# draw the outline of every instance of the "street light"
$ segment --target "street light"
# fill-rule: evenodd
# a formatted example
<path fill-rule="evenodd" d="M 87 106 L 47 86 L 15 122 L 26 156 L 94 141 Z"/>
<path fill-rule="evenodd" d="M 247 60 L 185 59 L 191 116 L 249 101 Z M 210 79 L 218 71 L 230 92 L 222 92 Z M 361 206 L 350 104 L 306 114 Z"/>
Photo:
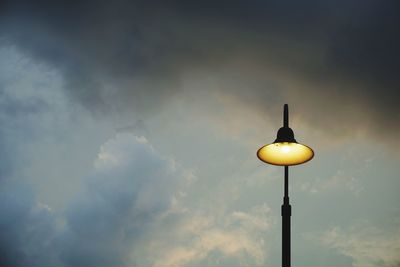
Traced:
<path fill-rule="evenodd" d="M 261 147 L 257 152 L 257 157 L 262 161 L 269 164 L 281 166 L 284 166 L 284 193 L 283 204 L 281 208 L 282 222 L 282 267 L 290 267 L 291 246 L 290 243 L 290 225 L 291 207 L 289 203 L 288 184 L 288 166 L 297 165 L 310 161 L 313 158 L 314 154 L 313 150 L 307 146 L 299 143 L 295 140 L 293 130 L 289 127 L 288 110 L 288 106 L 286 103 L 284 106 L 283 126 L 278 131 L 276 140 L 272 143 Z"/>

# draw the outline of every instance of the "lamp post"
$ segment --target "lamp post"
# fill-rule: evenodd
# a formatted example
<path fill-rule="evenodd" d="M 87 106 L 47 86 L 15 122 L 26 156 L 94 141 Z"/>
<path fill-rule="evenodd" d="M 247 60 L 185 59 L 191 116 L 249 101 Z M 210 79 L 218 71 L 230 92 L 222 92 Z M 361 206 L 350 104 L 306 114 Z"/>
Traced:
<path fill-rule="evenodd" d="M 313 150 L 307 146 L 299 143 L 295 140 L 293 130 L 289 126 L 288 105 L 284 104 L 283 125 L 278 131 L 276 140 L 272 143 L 261 147 L 257 152 L 257 157 L 262 161 L 269 164 L 281 166 L 284 166 L 284 191 L 283 204 L 281 208 L 282 224 L 282 267 L 290 267 L 291 247 L 290 243 L 291 237 L 290 224 L 291 210 L 291 206 L 289 203 L 289 166 L 302 164 L 312 159 L 314 155 Z"/>

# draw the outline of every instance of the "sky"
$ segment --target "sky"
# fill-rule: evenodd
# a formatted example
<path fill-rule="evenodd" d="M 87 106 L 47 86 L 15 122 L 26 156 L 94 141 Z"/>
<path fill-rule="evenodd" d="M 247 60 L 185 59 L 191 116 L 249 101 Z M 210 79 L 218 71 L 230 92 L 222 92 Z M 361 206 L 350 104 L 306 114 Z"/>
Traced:
<path fill-rule="evenodd" d="M 283 193 L 283 168 L 265 164 L 256 158 L 258 148 L 275 140 L 277 129 L 281 128 L 283 104 L 289 104 L 290 124 L 297 140 L 313 148 L 316 156 L 307 164 L 290 167 L 290 197 L 292 208 L 292 266 L 400 267 L 399 144 L 400 120 L 399 89 L 400 5 L 398 1 L 356 0 L 314 1 L 122 1 L 29 1 L 16 0 L 0 2 L 0 257 L 0 265 L 7 267 L 92 267 L 202 267 L 281 266 L 281 208 Z"/>

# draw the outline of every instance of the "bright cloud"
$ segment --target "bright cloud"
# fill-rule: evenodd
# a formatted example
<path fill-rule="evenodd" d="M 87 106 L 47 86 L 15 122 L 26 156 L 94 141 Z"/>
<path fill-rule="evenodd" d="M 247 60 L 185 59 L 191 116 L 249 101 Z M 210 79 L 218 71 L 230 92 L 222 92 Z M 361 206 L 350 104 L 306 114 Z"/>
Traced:
<path fill-rule="evenodd" d="M 154 263 L 154 267 L 191 266 L 190 264 L 200 263 L 213 253 L 218 253 L 220 260 L 226 258 L 232 258 L 244 263 L 260 265 L 266 262 L 268 247 L 264 238 L 266 231 L 270 230 L 275 223 L 268 206 L 264 205 L 255 207 L 248 212 L 239 211 L 235 211 L 229 214 L 225 214 L 224 218 L 219 218 L 214 215 L 201 215 L 188 212 L 182 214 L 182 221 L 176 225 L 174 230 L 171 234 L 172 243 L 167 244 L 163 241 L 154 241 L 152 244 L 152 249 L 161 251 L 157 259 Z"/>
<path fill-rule="evenodd" d="M 370 227 L 354 228 L 346 230 L 340 227 L 335 227 L 317 236 L 313 236 L 324 245 L 330 248 L 335 249 L 342 254 L 352 258 L 353 262 L 353 267 L 368 267 L 383 266 L 387 267 L 398 266 L 400 265 L 400 229 L 396 230 L 389 235 L 389 234 L 381 229 L 374 227 Z"/>

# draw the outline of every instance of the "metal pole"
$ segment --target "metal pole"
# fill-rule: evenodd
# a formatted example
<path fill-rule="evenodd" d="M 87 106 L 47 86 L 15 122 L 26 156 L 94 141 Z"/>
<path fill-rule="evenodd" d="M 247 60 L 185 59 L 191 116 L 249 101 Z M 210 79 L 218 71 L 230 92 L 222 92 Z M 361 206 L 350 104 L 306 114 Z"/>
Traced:
<path fill-rule="evenodd" d="M 291 209 L 291 205 L 289 204 L 288 185 L 288 166 L 284 166 L 284 193 L 283 204 L 281 208 L 282 222 L 282 267 L 290 267 L 291 259 L 290 261 L 291 255 L 291 246 L 290 242 L 291 236 L 290 225 Z"/>
<path fill-rule="evenodd" d="M 283 204 L 281 208 L 282 222 L 282 267 L 290 267 L 291 261 L 291 246 L 290 242 L 291 237 L 290 224 L 291 211 L 291 207 L 289 203 L 289 182 L 288 178 L 289 174 L 289 167 L 284 165 L 284 193 Z M 289 127 L 288 109 L 288 105 L 286 103 L 284 106 L 284 112 L 283 117 L 284 127 Z"/>
<path fill-rule="evenodd" d="M 288 104 L 284 104 L 284 111 L 283 122 L 284 126 L 283 124 L 284 127 L 289 127 L 288 124 L 289 124 L 288 111 Z"/>

